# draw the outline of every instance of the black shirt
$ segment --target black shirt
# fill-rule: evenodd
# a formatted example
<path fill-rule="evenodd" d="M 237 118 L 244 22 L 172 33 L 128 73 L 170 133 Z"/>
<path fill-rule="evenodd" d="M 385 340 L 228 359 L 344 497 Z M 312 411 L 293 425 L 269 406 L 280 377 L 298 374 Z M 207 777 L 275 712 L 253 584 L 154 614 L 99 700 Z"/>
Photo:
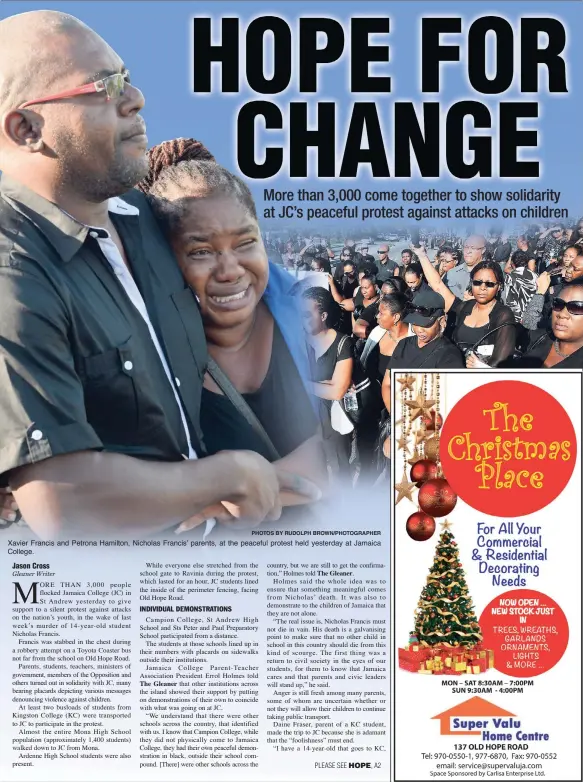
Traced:
<path fill-rule="evenodd" d="M 335 339 L 327 350 L 316 359 L 313 349 L 309 349 L 312 366 L 312 376 L 315 382 L 328 381 L 332 379 L 337 363 L 350 358 L 354 358 L 354 341 L 349 337 L 337 332 Z M 318 398 L 320 419 L 324 436 L 329 438 L 333 433 L 330 420 L 330 412 L 333 401 Z"/>
<path fill-rule="evenodd" d="M 503 366 L 507 368 L 542 368 L 547 357 L 553 346 L 554 340 L 553 334 L 544 329 L 534 331 L 530 332 L 531 337 L 529 346 L 524 356 L 505 362 Z M 553 369 L 583 369 L 583 346 L 570 355 L 551 367 Z"/>
<path fill-rule="evenodd" d="M 262 425 L 280 456 L 286 456 L 315 434 L 318 423 L 309 398 L 293 359 L 277 325 L 274 323 L 273 343 L 269 368 L 261 387 L 255 392 L 242 395 Z M 212 454 L 224 450 L 252 450 L 271 460 L 262 439 L 225 396 L 203 388 L 202 400 L 201 423 L 208 452 Z"/>
<path fill-rule="evenodd" d="M 379 260 L 378 264 L 377 281 L 380 284 L 391 278 L 395 276 L 394 273 L 395 269 L 399 268 L 399 264 L 393 260 L 389 258 L 383 263 Z"/>
<path fill-rule="evenodd" d="M 188 453 L 186 435 L 172 386 L 167 377 L 145 321 L 131 301 L 106 258 L 92 230 L 74 220 L 56 206 L 5 175 L 0 183 L 0 475 L 5 484 L 9 470 L 57 455 L 89 449 L 100 449 L 157 460 L 181 460 Z M 193 447 L 202 453 L 202 435 L 199 422 L 201 392 L 207 357 L 206 344 L 197 301 L 188 286 L 143 194 L 131 190 L 121 202 L 138 208 L 140 213 L 110 214 L 123 244 L 130 267 L 180 394 Z"/>
<path fill-rule="evenodd" d="M 483 338 L 481 345 L 493 346 L 487 353 L 481 356 L 481 360 L 493 367 L 506 360 L 512 355 L 515 349 L 517 336 L 516 323 L 512 310 L 501 302 L 497 300 L 489 315 L 488 323 L 483 327 L 467 327 L 464 321 L 471 313 L 476 303 L 475 300 L 462 301 L 456 297 L 450 311 L 455 317 L 455 324 L 452 337 L 453 342 L 463 350 L 467 349 Z"/>
<path fill-rule="evenodd" d="M 419 349 L 416 335 L 400 339 L 392 355 L 390 369 L 408 369 L 423 368 L 427 369 L 460 368 L 465 366 L 463 355 L 457 347 L 444 336 L 438 337 L 423 347 Z"/>

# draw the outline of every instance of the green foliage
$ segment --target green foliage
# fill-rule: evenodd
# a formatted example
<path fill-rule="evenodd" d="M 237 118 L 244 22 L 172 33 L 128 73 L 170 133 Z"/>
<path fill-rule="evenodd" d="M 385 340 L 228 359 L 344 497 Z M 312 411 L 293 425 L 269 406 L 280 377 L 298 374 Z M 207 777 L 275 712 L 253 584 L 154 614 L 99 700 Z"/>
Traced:
<path fill-rule="evenodd" d="M 426 584 L 423 588 L 415 615 L 415 632 L 420 642 L 424 641 L 430 646 L 445 644 L 456 646 L 473 646 L 481 641 L 482 637 L 468 589 L 464 572 L 459 559 L 458 547 L 452 534 L 446 529 L 441 534 L 437 545 L 433 564 L 430 569 Z"/>

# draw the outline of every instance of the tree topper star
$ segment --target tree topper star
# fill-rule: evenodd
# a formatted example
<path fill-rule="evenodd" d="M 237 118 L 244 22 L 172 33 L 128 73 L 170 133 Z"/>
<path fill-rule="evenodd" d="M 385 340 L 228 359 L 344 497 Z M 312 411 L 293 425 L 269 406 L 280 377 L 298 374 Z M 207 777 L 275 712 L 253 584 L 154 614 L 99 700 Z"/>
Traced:
<path fill-rule="evenodd" d="M 441 522 L 440 527 L 441 525 L 442 530 L 449 530 L 452 525 L 452 523 L 448 520 L 444 520 L 446 521 Z"/>

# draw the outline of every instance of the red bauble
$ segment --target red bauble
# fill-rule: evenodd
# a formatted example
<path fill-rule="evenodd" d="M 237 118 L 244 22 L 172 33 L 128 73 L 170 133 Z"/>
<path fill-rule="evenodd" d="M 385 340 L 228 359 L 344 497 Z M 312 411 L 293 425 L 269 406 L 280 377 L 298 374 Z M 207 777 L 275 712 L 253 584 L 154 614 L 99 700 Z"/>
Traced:
<path fill-rule="evenodd" d="M 457 496 L 448 483 L 444 478 L 436 478 L 426 482 L 419 490 L 418 499 L 418 503 L 421 509 L 434 517 L 442 517 L 447 515 L 452 512 L 457 502 Z"/>
<path fill-rule="evenodd" d="M 434 534 L 436 526 L 435 519 L 423 512 L 416 512 L 409 517 L 406 523 L 406 530 L 408 535 L 415 541 L 424 541 L 429 539 Z"/>
<path fill-rule="evenodd" d="M 438 473 L 438 465 L 433 461 L 429 459 L 421 459 L 412 466 L 410 472 L 410 478 L 417 486 L 419 488 L 426 482 L 437 477 Z"/>
<path fill-rule="evenodd" d="M 426 431 L 439 431 L 443 425 L 443 420 L 442 415 L 433 410 L 427 414 L 422 417 L 422 422 L 425 427 Z"/>

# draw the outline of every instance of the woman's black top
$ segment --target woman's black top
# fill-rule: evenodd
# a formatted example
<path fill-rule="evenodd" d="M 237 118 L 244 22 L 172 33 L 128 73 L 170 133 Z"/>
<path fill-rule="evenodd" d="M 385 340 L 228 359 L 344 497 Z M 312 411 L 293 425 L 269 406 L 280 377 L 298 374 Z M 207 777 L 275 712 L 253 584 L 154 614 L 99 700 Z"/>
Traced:
<path fill-rule="evenodd" d="M 544 366 L 544 363 L 553 345 L 554 339 L 553 335 L 543 328 L 530 333 L 531 335 L 530 343 L 526 352 L 522 357 L 518 358 L 511 362 L 505 362 L 504 366 L 510 368 L 520 367 L 521 368 L 540 368 Z M 583 369 L 583 347 L 551 367 L 554 369 Z"/>
<path fill-rule="evenodd" d="M 385 375 L 386 371 L 390 368 L 392 356 L 383 355 L 379 349 L 378 354 L 378 375 L 381 383 Z"/>
<path fill-rule="evenodd" d="M 241 395 L 247 403 L 261 423 L 281 457 L 287 455 L 316 433 L 318 422 L 309 397 L 294 361 L 276 323 L 274 323 L 273 341 L 270 363 L 265 379 L 257 391 Z M 202 388 L 201 425 L 208 453 L 213 454 L 223 450 L 252 450 L 270 460 L 262 440 L 252 427 L 224 395 Z"/>
<path fill-rule="evenodd" d="M 337 332 L 335 339 L 327 350 L 316 359 L 314 350 L 310 348 L 310 356 L 312 368 L 312 377 L 315 382 L 331 381 L 337 362 L 354 357 L 354 343 L 353 339 Z M 331 424 L 330 415 L 332 400 L 318 399 L 320 420 L 324 437 L 331 437 L 334 433 Z M 340 340 L 344 341 L 339 351 Z"/>
<path fill-rule="evenodd" d="M 473 300 L 463 301 L 456 297 L 451 309 L 455 317 L 455 323 L 451 336 L 454 343 L 463 351 L 474 346 L 478 341 L 483 339 L 480 345 L 493 345 L 493 353 L 484 360 L 491 366 L 496 366 L 513 355 L 516 343 L 516 327 L 512 325 L 516 322 L 512 310 L 498 300 L 490 313 L 488 322 L 485 326 L 479 327 L 467 326 L 464 321 L 471 313 L 476 302 Z M 501 328 L 488 336 L 485 335 L 499 327 Z"/>
<path fill-rule="evenodd" d="M 391 369 L 407 369 L 424 368 L 428 369 L 451 368 L 461 368 L 465 366 L 464 356 L 458 348 L 447 338 L 442 336 L 435 339 L 420 349 L 415 335 L 400 340 L 392 354 Z"/>

